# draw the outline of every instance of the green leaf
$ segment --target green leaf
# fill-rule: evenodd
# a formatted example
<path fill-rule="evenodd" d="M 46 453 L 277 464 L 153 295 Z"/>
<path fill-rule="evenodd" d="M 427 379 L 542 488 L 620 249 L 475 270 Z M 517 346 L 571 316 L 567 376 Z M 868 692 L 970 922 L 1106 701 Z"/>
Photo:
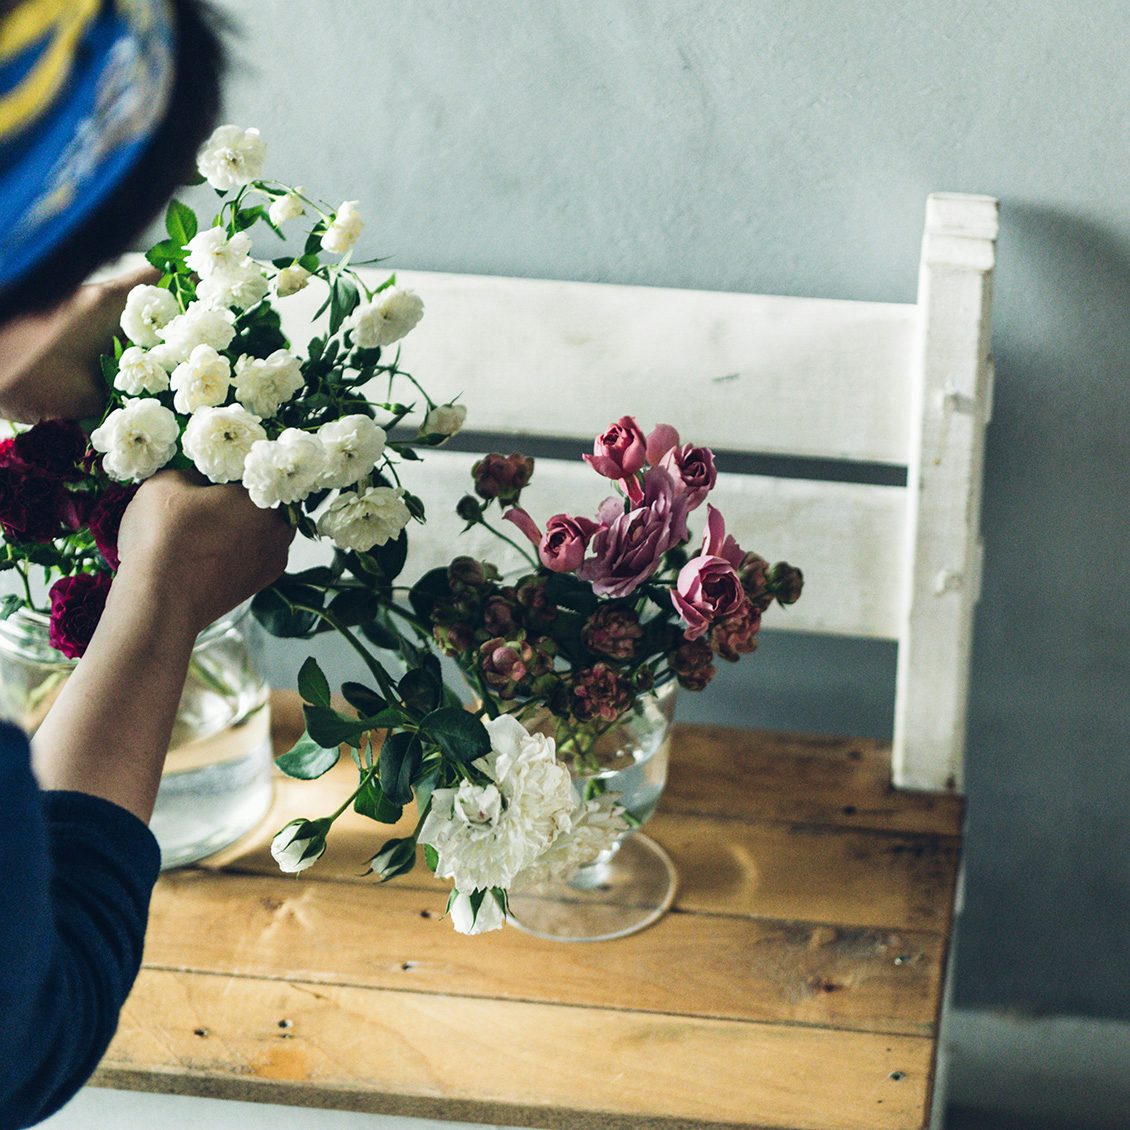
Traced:
<path fill-rule="evenodd" d="M 261 218 L 267 217 L 266 209 L 261 206 L 255 206 L 239 209 L 236 213 L 233 224 L 236 231 L 242 231 L 252 226 Z"/>
<path fill-rule="evenodd" d="M 275 763 L 282 772 L 291 777 L 306 780 L 314 779 L 321 776 L 336 764 L 340 756 L 339 747 L 326 748 L 313 740 L 308 734 L 304 734 L 290 750 L 277 758 Z"/>
<path fill-rule="evenodd" d="M 313 705 L 303 705 L 307 731 L 312 739 L 326 748 L 334 748 L 343 742 L 359 749 L 362 737 L 371 730 L 385 728 L 404 722 L 403 711 L 390 707 L 373 715 L 360 718 L 351 718 L 343 715 L 331 708 Z"/>
<path fill-rule="evenodd" d="M 345 277 L 338 277 L 331 291 L 329 332 L 331 336 L 337 333 L 343 322 L 356 307 L 360 300 L 358 288 L 351 280 Z"/>
<path fill-rule="evenodd" d="M 303 664 L 300 670 L 297 683 L 299 692 L 305 702 L 318 706 L 329 707 L 331 698 L 329 684 L 327 678 L 314 658 L 309 656 Z"/>
<path fill-rule="evenodd" d="M 449 598 L 451 594 L 447 570 L 444 566 L 430 570 L 421 577 L 412 588 L 409 594 L 409 601 L 414 611 L 426 622 L 430 622 L 432 610 L 437 602 Z"/>
<path fill-rule="evenodd" d="M 108 388 L 113 386 L 114 380 L 118 372 L 119 365 L 116 359 L 106 355 L 101 355 L 99 359 L 101 373 L 104 381 Z"/>
<path fill-rule="evenodd" d="M 384 617 L 379 615 L 376 619 L 361 626 L 362 635 L 370 642 L 379 648 L 394 651 L 400 650 L 402 641 L 387 623 Z"/>
<path fill-rule="evenodd" d="M 438 673 L 426 665 L 407 672 L 398 684 L 398 690 L 407 707 L 421 715 L 425 715 L 436 709 L 442 701 L 443 680 Z"/>
<path fill-rule="evenodd" d="M 182 247 L 186 244 L 197 234 L 198 226 L 197 218 L 193 210 L 179 200 L 174 198 L 169 204 L 166 212 L 165 225 L 171 240 L 175 242 L 178 247 Z"/>
<path fill-rule="evenodd" d="M 449 759 L 462 763 L 468 763 L 489 753 L 491 748 L 489 734 L 482 722 L 469 712 L 458 708 L 444 707 L 433 711 L 424 718 L 420 725 L 421 739 L 433 741 Z"/>
<path fill-rule="evenodd" d="M 412 838 L 389 839 L 377 854 L 369 860 L 369 872 L 378 876 L 382 882 L 410 872 L 416 864 L 416 841 Z"/>
<path fill-rule="evenodd" d="M 395 805 L 385 796 L 377 778 L 374 774 L 363 778 L 364 782 L 354 801 L 353 807 L 356 812 L 375 821 L 387 824 L 397 823 L 402 814 L 402 806 Z"/>
<path fill-rule="evenodd" d="M 435 872 L 439 862 L 439 855 L 435 848 L 430 844 L 424 844 L 423 849 L 425 862 L 430 871 Z"/>
<path fill-rule="evenodd" d="M 349 681 L 342 685 L 342 693 L 348 702 L 363 715 L 375 715 L 387 708 L 387 702 L 376 692 L 360 683 Z"/>
<path fill-rule="evenodd" d="M 24 601 L 21 597 L 15 594 L 6 594 L 0 600 L 0 620 L 6 620 L 23 606 Z"/>
<path fill-rule="evenodd" d="M 338 592 L 330 602 L 327 611 L 332 614 L 347 627 L 359 626 L 373 619 L 379 609 L 376 598 L 372 590 L 361 588 L 347 588 Z"/>
<path fill-rule="evenodd" d="M 382 745 L 379 757 L 379 768 L 380 784 L 384 794 L 392 803 L 403 805 L 409 803 L 413 797 L 411 783 L 422 756 L 422 746 L 419 738 L 415 733 L 401 732 L 388 736 Z"/>
<path fill-rule="evenodd" d="M 257 594 L 251 604 L 251 611 L 256 620 L 271 634 L 281 638 L 302 638 L 312 636 L 320 618 L 314 613 L 296 607 L 297 602 L 315 608 L 321 607 L 324 592 L 315 588 L 295 584 L 283 585 L 287 579 L 284 575 L 281 581 Z"/>
<path fill-rule="evenodd" d="M 172 240 L 165 240 L 156 244 L 146 252 L 146 258 L 152 265 L 161 270 L 168 268 L 175 271 L 176 265 L 184 262 L 185 254 L 178 243 Z"/>

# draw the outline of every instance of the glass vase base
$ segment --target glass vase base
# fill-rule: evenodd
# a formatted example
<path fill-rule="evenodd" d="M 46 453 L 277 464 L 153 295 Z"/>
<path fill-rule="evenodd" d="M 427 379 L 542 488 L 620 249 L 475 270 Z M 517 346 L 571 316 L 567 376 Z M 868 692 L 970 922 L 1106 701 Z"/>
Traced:
<path fill-rule="evenodd" d="M 585 867 L 570 879 L 522 885 L 510 888 L 508 921 L 517 928 L 536 937 L 563 942 L 601 942 L 631 935 L 655 923 L 670 907 L 675 897 L 677 878 L 674 866 L 666 851 L 648 837 L 638 832 L 627 835 L 608 859 Z"/>

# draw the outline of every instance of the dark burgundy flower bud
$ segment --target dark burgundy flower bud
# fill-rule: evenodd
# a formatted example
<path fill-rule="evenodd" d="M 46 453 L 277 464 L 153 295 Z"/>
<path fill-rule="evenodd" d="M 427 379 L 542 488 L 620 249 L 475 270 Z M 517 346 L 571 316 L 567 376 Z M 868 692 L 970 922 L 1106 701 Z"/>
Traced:
<path fill-rule="evenodd" d="M 79 658 L 85 653 L 101 617 L 111 585 L 111 578 L 105 573 L 80 574 L 60 579 L 50 589 L 50 612 L 49 643 L 68 658 Z"/>
<path fill-rule="evenodd" d="M 548 592 L 547 578 L 530 575 L 521 579 L 515 589 L 515 597 L 522 610 L 523 619 L 530 628 L 544 631 L 557 617 L 558 609 Z"/>
<path fill-rule="evenodd" d="M 755 600 L 765 595 L 769 564 L 764 558 L 754 552 L 746 552 L 737 567 L 738 574 L 745 591 L 750 598 Z"/>
<path fill-rule="evenodd" d="M 769 571 L 767 579 L 767 587 L 781 606 L 793 604 L 800 598 L 803 588 L 803 574 L 800 569 L 792 566 L 785 562 L 777 562 Z"/>
<path fill-rule="evenodd" d="M 503 699 L 513 698 L 522 683 L 531 677 L 538 665 L 538 658 L 529 642 L 524 639 L 507 640 L 500 637 L 495 637 L 482 644 L 479 649 L 479 669 L 486 683 Z"/>
<path fill-rule="evenodd" d="M 505 589 L 501 594 L 489 597 L 483 606 L 482 617 L 483 626 L 491 636 L 509 638 L 517 633 L 520 627 L 517 604 L 514 598 L 514 589 Z"/>
<path fill-rule="evenodd" d="M 644 633 L 636 612 L 632 608 L 607 604 L 598 607 L 588 618 L 582 628 L 582 639 L 589 650 L 619 660 L 628 660 L 634 656 L 637 642 Z"/>
<path fill-rule="evenodd" d="M 443 653 L 452 657 L 460 657 L 465 655 L 473 649 L 475 642 L 474 634 L 467 625 L 460 623 L 451 624 L 436 624 L 433 628 L 433 636 Z"/>
<path fill-rule="evenodd" d="M 668 656 L 670 667 L 677 677 L 680 686 L 690 690 L 701 691 L 706 687 L 713 677 L 716 670 L 713 664 L 713 650 L 704 639 L 686 640 Z"/>
<path fill-rule="evenodd" d="M 99 549 L 110 568 L 115 571 L 121 566 L 117 546 L 120 525 L 126 508 L 138 490 L 138 486 L 112 483 L 96 502 L 89 518 L 89 527 Z"/>
<path fill-rule="evenodd" d="M 575 673 L 573 685 L 573 714 L 580 721 L 585 722 L 600 718 L 608 722 L 615 722 L 631 705 L 634 697 L 631 684 L 613 668 L 600 661 L 592 667 Z"/>
<path fill-rule="evenodd" d="M 15 543 L 46 543 L 63 532 L 60 517 L 64 491 L 60 481 L 34 468 L 26 469 L 14 463 L 8 466 L 0 466 L 0 526 L 7 541 Z"/>
<path fill-rule="evenodd" d="M 534 460 L 519 453 L 504 456 L 499 453 L 491 453 L 478 460 L 472 468 L 475 492 L 485 500 L 498 499 L 502 505 L 517 503 L 522 490 L 529 484 L 534 468 Z"/>
<path fill-rule="evenodd" d="M 87 436 L 78 424 L 70 420 L 52 419 L 41 422 L 14 438 L 14 454 L 26 465 L 58 478 L 73 480 L 80 477 L 78 466 L 87 451 Z"/>
<path fill-rule="evenodd" d="M 710 640 L 715 652 L 723 658 L 734 663 L 743 655 L 752 653 L 758 646 L 757 636 L 761 620 L 761 611 L 748 599 L 739 611 L 715 623 L 711 629 Z"/>
<path fill-rule="evenodd" d="M 459 501 L 456 508 L 457 515 L 469 524 L 478 524 L 482 519 L 482 506 L 472 495 L 465 495 Z"/>
<path fill-rule="evenodd" d="M 482 587 L 485 581 L 485 572 L 482 563 L 468 556 L 460 556 L 453 559 L 448 567 L 448 581 L 452 592 L 459 592 L 467 590 L 476 590 Z"/>

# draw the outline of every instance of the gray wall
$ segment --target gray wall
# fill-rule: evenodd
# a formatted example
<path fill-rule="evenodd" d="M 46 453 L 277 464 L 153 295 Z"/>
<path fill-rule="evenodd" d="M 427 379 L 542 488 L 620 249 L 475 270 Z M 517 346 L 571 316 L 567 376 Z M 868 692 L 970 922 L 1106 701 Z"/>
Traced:
<path fill-rule="evenodd" d="M 1130 1017 L 1130 759 L 1127 748 L 1129 642 L 1124 564 L 1130 556 L 1126 436 L 1130 433 L 1130 217 L 1130 95 L 1126 50 L 1130 8 L 1123 0 L 868 3 L 863 0 L 477 0 L 226 2 L 223 7 L 248 25 L 229 88 L 228 117 L 261 127 L 270 143 L 270 171 L 306 182 L 328 197 L 361 197 L 370 218 L 360 250 L 418 268 L 912 302 L 925 195 L 937 189 L 992 193 L 1003 200 L 995 330 L 999 385 L 989 440 L 985 510 L 987 572 L 977 625 L 969 764 L 968 892 L 958 971 L 959 1004 Z M 890 647 L 777 636 L 685 713 L 759 724 L 889 734 L 894 676 Z M 293 654 L 274 650 L 271 662 L 281 681 L 293 679 Z"/>

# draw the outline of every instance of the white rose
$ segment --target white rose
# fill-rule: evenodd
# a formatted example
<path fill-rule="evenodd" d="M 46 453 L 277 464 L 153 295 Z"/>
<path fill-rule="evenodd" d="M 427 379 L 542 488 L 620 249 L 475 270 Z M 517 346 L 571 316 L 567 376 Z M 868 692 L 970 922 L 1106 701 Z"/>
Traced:
<path fill-rule="evenodd" d="M 245 460 L 253 444 L 268 437 L 257 418 L 237 404 L 224 407 L 205 407 L 194 413 L 185 429 L 182 442 L 183 450 L 202 474 L 215 484 L 242 480 Z"/>
<path fill-rule="evenodd" d="M 454 436 L 463 426 L 468 412 L 464 405 L 454 404 L 438 405 L 429 411 L 420 429 L 422 435 L 439 435 L 449 437 Z"/>
<path fill-rule="evenodd" d="M 344 201 L 338 209 L 334 219 L 321 239 L 321 245 L 324 250 L 336 254 L 343 254 L 351 250 L 358 238 L 364 225 L 364 221 L 357 207 L 359 201 Z"/>
<path fill-rule="evenodd" d="M 136 346 L 131 346 L 124 351 L 119 359 L 118 370 L 114 380 L 114 387 L 131 396 L 137 396 L 144 393 L 153 394 L 167 390 L 169 386 L 168 372 L 144 350 Z"/>
<path fill-rule="evenodd" d="M 217 128 L 200 149 L 197 156 L 197 166 L 200 173 L 212 187 L 224 192 L 244 186 L 261 175 L 266 148 L 257 129 L 244 129 L 228 123 Z"/>
<path fill-rule="evenodd" d="M 245 268 L 239 271 L 218 272 L 201 281 L 197 289 L 197 299 L 213 308 L 234 307 L 241 309 L 249 309 L 263 299 L 269 291 L 269 284 L 256 263 L 249 259 Z"/>
<path fill-rule="evenodd" d="M 369 302 L 358 307 L 345 322 L 345 328 L 351 331 L 354 344 L 365 349 L 389 345 L 404 338 L 419 322 L 423 316 L 424 304 L 414 291 L 393 287 L 379 293 Z"/>
<path fill-rule="evenodd" d="M 151 476 L 169 461 L 176 452 L 179 427 L 174 414 L 154 398 L 142 398 L 128 401 L 109 415 L 102 425 L 91 433 L 91 442 L 95 450 L 104 453 L 103 466 L 110 476 L 118 480 L 139 482 Z"/>
<path fill-rule="evenodd" d="M 120 322 L 121 327 L 127 338 L 137 345 L 147 347 L 156 346 L 160 339 L 159 331 L 180 313 L 178 302 L 170 291 L 159 287 L 144 284 L 133 287 L 128 294 Z"/>
<path fill-rule="evenodd" d="M 304 213 L 304 203 L 297 191 L 292 191 L 273 200 L 268 209 L 268 216 L 271 223 L 277 226 L 296 218 Z"/>
<path fill-rule="evenodd" d="M 278 349 L 263 360 L 244 355 L 236 361 L 234 382 L 236 399 L 253 413 L 263 418 L 273 417 L 282 404 L 290 400 L 304 384 L 300 359 L 285 349 Z"/>
<path fill-rule="evenodd" d="M 192 351 L 188 359 L 177 366 L 170 377 L 170 386 L 174 393 L 174 407 L 178 413 L 188 414 L 204 407 L 212 407 L 222 404 L 227 397 L 230 386 L 231 369 L 228 360 L 209 345 L 198 345 Z"/>
<path fill-rule="evenodd" d="M 316 487 L 324 466 L 324 456 L 321 443 L 316 436 L 289 427 L 275 441 L 261 440 L 253 443 L 245 461 L 243 472 L 243 482 L 253 502 L 261 508 L 276 508 L 279 504 L 301 501 Z"/>
<path fill-rule="evenodd" d="M 403 488 L 370 487 L 360 492 L 346 491 L 339 495 L 318 520 L 317 529 L 320 534 L 333 540 L 340 548 L 367 551 L 397 537 L 412 517 L 403 499 Z"/>
<path fill-rule="evenodd" d="M 186 359 L 198 345 L 207 345 L 218 351 L 228 348 L 235 335 L 234 315 L 230 310 L 214 308 L 203 302 L 194 302 L 181 314 L 170 321 L 159 331 L 167 347 L 166 354 L 178 362 Z"/>
<path fill-rule="evenodd" d="M 189 269 L 197 273 L 202 280 L 207 279 L 218 273 L 238 273 L 244 270 L 248 262 L 251 245 L 250 237 L 243 231 L 229 237 L 225 229 L 218 227 L 213 227 L 200 232 L 186 245 L 187 254 L 186 263 Z"/>
<path fill-rule="evenodd" d="M 181 359 L 177 350 L 163 343 L 150 349 L 146 355 L 151 362 L 160 366 L 168 374 L 174 369 Z"/>
<path fill-rule="evenodd" d="M 449 911 L 455 931 L 467 935 L 475 935 L 499 929 L 503 926 L 503 915 L 501 905 L 492 892 L 488 890 L 482 893 L 479 908 L 475 911 L 471 895 L 458 890 L 449 904 Z"/>
<path fill-rule="evenodd" d="M 385 430 L 368 417 L 360 414 L 353 414 L 323 425 L 317 433 L 324 446 L 326 454 L 326 466 L 321 485 L 333 488 L 350 486 L 369 475 L 384 452 L 387 436 Z"/>
<path fill-rule="evenodd" d="M 276 292 L 280 298 L 289 296 L 303 290 L 308 284 L 311 272 L 299 264 L 295 263 L 280 270 L 275 278 Z"/>
<path fill-rule="evenodd" d="M 275 835 L 270 848 L 271 854 L 283 873 L 295 874 L 307 869 L 323 855 L 326 849 L 324 821 L 311 821 L 299 818 L 290 822 Z"/>

